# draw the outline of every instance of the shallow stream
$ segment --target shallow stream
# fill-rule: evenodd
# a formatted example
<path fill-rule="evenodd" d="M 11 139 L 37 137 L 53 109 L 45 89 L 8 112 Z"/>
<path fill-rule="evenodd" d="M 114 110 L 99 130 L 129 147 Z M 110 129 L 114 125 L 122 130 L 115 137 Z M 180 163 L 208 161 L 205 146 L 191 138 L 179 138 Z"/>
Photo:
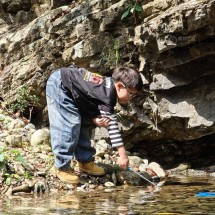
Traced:
<path fill-rule="evenodd" d="M 174 215 L 178 214 L 195 215 L 215 215 L 215 196 L 207 197 L 200 197 L 196 195 L 200 192 L 215 192 L 215 177 L 189 177 L 183 176 L 176 178 L 168 178 L 159 189 L 154 189 L 150 186 L 146 187 L 141 187 L 123 186 L 112 189 L 97 190 L 90 192 L 79 192 L 75 191 L 71 192 L 52 192 L 48 194 L 39 195 L 29 194 L 21 194 L 8 197 L 0 197 L 0 202 L 1 206 L 0 211 L 0 215 L 22 215 L 52 215 L 56 214 L 63 215 L 71 214 L 96 215 L 102 214 L 125 215 L 136 215 L 141 214 L 148 215 L 152 214 L 157 215 Z"/>

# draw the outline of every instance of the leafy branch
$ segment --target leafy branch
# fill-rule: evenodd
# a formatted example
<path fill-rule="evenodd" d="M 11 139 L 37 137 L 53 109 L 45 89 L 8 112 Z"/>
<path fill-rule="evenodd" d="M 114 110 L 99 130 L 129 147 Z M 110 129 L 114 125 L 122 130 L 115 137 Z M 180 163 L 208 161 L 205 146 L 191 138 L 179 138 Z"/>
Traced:
<path fill-rule="evenodd" d="M 3 105 L 6 107 L 7 106 L 9 107 L 9 111 L 14 112 L 12 113 L 16 113 L 23 114 L 25 110 L 26 112 L 27 107 L 31 107 L 29 109 L 30 114 L 29 119 L 30 122 L 31 118 L 31 113 L 33 109 L 34 106 L 39 103 L 39 99 L 37 95 L 34 95 L 30 94 L 30 89 L 29 89 L 25 86 L 23 86 L 16 90 L 16 93 L 14 101 L 11 102 L 5 101 Z"/>
<path fill-rule="evenodd" d="M 136 24 L 136 14 L 143 11 L 142 6 L 138 0 L 134 1 L 136 2 L 132 1 L 130 2 L 125 9 L 121 17 L 121 20 L 125 19 L 127 17 L 132 14 L 133 14 L 135 21 Z"/>

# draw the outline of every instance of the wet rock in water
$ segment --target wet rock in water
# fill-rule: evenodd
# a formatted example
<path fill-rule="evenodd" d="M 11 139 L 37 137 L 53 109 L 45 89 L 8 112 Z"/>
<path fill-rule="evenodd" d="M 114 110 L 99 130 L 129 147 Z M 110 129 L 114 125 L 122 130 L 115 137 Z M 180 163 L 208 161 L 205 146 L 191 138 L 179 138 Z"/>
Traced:
<path fill-rule="evenodd" d="M 203 170 L 197 170 L 191 169 L 187 169 L 186 172 L 187 175 L 192 176 L 200 176 L 208 174 Z"/>
<path fill-rule="evenodd" d="M 15 194 L 13 193 L 24 192 L 28 192 L 26 193 L 31 192 L 31 188 L 32 189 L 29 185 L 24 183 L 24 184 L 21 185 L 16 187 L 12 188 L 12 193 Z"/>
<path fill-rule="evenodd" d="M 148 182 L 144 179 L 132 171 L 126 170 L 121 171 L 117 172 L 116 177 L 117 175 L 117 179 L 120 184 L 126 184 L 134 186 L 139 186 L 146 185 Z M 146 172 L 142 172 L 141 175 L 149 180 L 151 180 L 151 179 L 150 175 Z"/>
<path fill-rule="evenodd" d="M 85 173 L 82 173 L 77 176 L 79 176 L 80 184 L 83 185 L 88 183 L 89 179 L 89 175 Z"/>
<path fill-rule="evenodd" d="M 117 184 L 117 180 L 116 173 L 114 171 L 111 175 L 111 178 L 114 184 L 116 185 Z"/>
<path fill-rule="evenodd" d="M 97 165 L 103 168 L 104 168 L 106 174 L 111 174 L 115 171 L 113 165 L 102 163 L 98 162 L 100 163 L 97 163 Z"/>
<path fill-rule="evenodd" d="M 215 177 L 215 172 L 211 173 L 209 175 L 213 177 Z"/>
<path fill-rule="evenodd" d="M 215 172 L 215 165 L 213 165 L 208 167 L 207 166 L 206 171 L 211 172 Z"/>
<path fill-rule="evenodd" d="M 110 181 L 110 177 L 111 178 L 107 173 L 105 176 L 101 177 L 98 178 L 98 182 L 102 184 L 104 184 L 109 181 Z"/>
<path fill-rule="evenodd" d="M 190 165 L 185 163 L 183 163 L 181 164 L 175 168 L 169 169 L 165 171 L 169 174 L 174 174 L 179 173 L 190 168 Z"/>
<path fill-rule="evenodd" d="M 41 181 L 36 182 L 34 186 L 34 193 L 42 193 L 49 192 L 49 188 L 48 184 L 45 180 L 41 180 Z"/>
<path fill-rule="evenodd" d="M 194 169 L 190 168 L 190 165 L 185 163 L 183 163 L 181 164 L 175 168 L 166 170 L 167 174 L 170 175 L 180 175 L 197 176 L 201 176 L 206 175 L 210 172 L 209 169 L 205 168 L 207 169 Z M 211 175 L 210 173 L 209 175 Z"/>
<path fill-rule="evenodd" d="M 128 170 L 122 170 L 118 165 L 114 164 L 115 165 L 110 165 L 102 163 L 98 163 L 98 165 L 104 168 L 106 173 L 107 174 L 103 177 L 99 179 L 99 182 L 103 184 L 108 181 L 108 177 L 115 185 L 120 184 L 126 184 L 134 186 L 140 186 L 148 184 L 147 179 L 150 180 L 152 179 L 149 172 L 143 171 L 138 171 L 138 174 L 136 174 L 135 172 Z M 162 174 L 159 174 L 158 178 L 159 177 L 164 177 L 165 172 L 164 171 L 160 166 L 160 165 L 156 163 L 156 167 L 158 166 L 159 167 L 159 171 L 162 170 Z M 139 174 L 143 176 L 145 178 L 143 178 L 138 175 Z M 158 172 L 154 167 L 153 169 L 158 173 Z M 148 166 L 146 167 L 150 168 L 152 167 Z M 150 163 L 153 164 L 156 162 L 154 162 Z M 137 168 L 139 167 L 137 166 L 136 166 Z"/>

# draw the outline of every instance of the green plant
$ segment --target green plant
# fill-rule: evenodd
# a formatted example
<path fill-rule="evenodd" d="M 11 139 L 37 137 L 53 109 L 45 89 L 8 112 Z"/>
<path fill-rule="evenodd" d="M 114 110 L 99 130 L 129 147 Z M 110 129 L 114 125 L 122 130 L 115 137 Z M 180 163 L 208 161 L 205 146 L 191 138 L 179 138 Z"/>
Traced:
<path fill-rule="evenodd" d="M 104 63 L 104 66 L 108 66 L 107 67 L 115 64 L 115 66 L 119 66 L 118 65 L 120 61 L 120 47 L 119 43 L 116 39 L 112 38 L 112 43 L 108 45 L 105 46 L 102 51 L 101 56 L 100 64 L 103 63 Z"/>
<path fill-rule="evenodd" d="M 6 101 L 5 104 L 9 105 L 9 110 L 13 112 L 20 112 L 22 115 L 25 110 L 26 112 L 26 108 L 30 106 L 29 112 L 30 110 L 30 117 L 28 118 L 31 118 L 31 113 L 33 109 L 33 108 L 37 103 L 38 105 L 39 100 L 38 96 L 30 94 L 30 89 L 29 89 L 25 86 L 23 86 L 16 90 L 16 93 L 15 100 L 12 102 L 11 103 Z"/>
<path fill-rule="evenodd" d="M 25 171 L 23 174 L 24 178 L 28 179 L 32 179 L 32 177 L 29 172 Z"/>
<path fill-rule="evenodd" d="M 136 17 L 137 13 L 142 12 L 143 10 L 141 5 L 139 1 L 137 0 L 136 1 L 132 0 L 133 1 L 129 1 L 128 4 L 125 9 L 121 17 L 121 21 L 122 20 L 132 14 L 133 14 L 135 21 L 136 24 Z"/>
<path fill-rule="evenodd" d="M 11 163 L 12 165 L 14 161 L 17 161 L 23 164 L 27 163 L 25 161 L 25 160 L 21 154 L 21 151 L 16 149 L 9 149 L 6 147 L 0 147 L 0 166 L 5 164 L 7 163 Z M 9 186 L 11 184 L 12 180 L 19 180 L 21 176 L 15 173 L 8 173 L 8 172 L 4 174 L 6 186 L 7 185 Z M 22 174 L 26 179 L 31 179 L 32 177 L 30 173 L 26 171 Z"/>
<path fill-rule="evenodd" d="M 5 182 L 8 187 L 11 183 L 12 179 L 19 180 L 20 178 L 20 176 L 16 174 L 12 174 L 6 173 L 4 175 L 6 178 L 6 182 Z"/>
<path fill-rule="evenodd" d="M 16 90 L 16 99 L 10 106 L 10 108 L 12 111 L 19 110 L 22 112 L 24 112 L 28 105 L 29 106 L 34 106 L 37 102 L 38 104 L 38 100 L 39 100 L 37 96 L 35 95 L 30 95 L 30 90 L 26 87 L 22 87 Z"/>
<path fill-rule="evenodd" d="M 21 162 L 19 163 L 24 163 L 25 161 L 22 155 L 21 156 L 21 152 L 17 149 L 13 149 L 13 148 L 11 149 L 7 147 L 0 147 L 0 163 L 3 162 L 13 162 L 15 160 Z"/>
<path fill-rule="evenodd" d="M 20 156 L 20 151 L 16 149 L 9 149 L 9 150 L 6 148 L 2 148 L 0 152 L 1 158 L 2 156 L 2 161 L 5 162 L 3 161 L 7 162 L 11 162 L 15 159 Z"/>

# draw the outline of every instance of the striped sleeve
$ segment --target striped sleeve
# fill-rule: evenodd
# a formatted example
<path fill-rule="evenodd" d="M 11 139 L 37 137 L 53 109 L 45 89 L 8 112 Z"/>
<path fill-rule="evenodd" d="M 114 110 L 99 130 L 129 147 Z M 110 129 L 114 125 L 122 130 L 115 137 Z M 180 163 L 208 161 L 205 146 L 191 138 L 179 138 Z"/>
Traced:
<path fill-rule="evenodd" d="M 109 135 L 113 149 L 115 147 L 118 147 L 124 145 L 123 142 L 119 128 L 117 118 L 115 114 L 111 114 L 111 113 L 100 110 L 101 116 L 104 117 L 108 117 L 110 119 L 109 126 L 107 127 L 109 134 Z"/>

